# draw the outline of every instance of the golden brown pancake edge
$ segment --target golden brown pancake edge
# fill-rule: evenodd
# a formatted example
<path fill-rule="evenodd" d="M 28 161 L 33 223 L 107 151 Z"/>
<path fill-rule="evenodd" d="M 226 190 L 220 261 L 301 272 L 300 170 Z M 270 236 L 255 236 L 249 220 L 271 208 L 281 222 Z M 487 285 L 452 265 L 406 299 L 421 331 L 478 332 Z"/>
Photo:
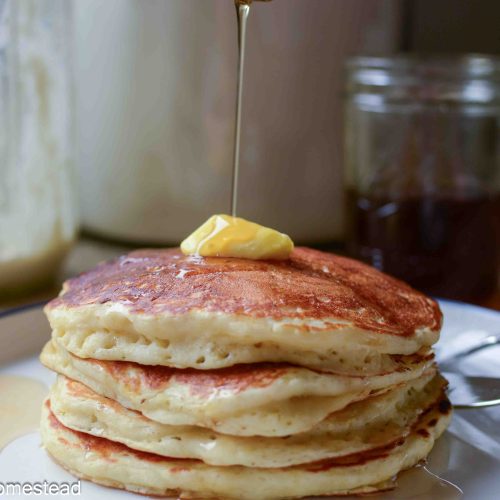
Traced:
<path fill-rule="evenodd" d="M 183 255 L 178 249 L 150 249 L 134 251 L 115 260 L 103 263 L 90 271 L 67 281 L 61 295 L 47 305 L 47 310 L 59 308 L 68 309 L 109 303 L 122 305 L 133 314 L 162 315 L 182 315 L 196 310 L 211 313 L 222 313 L 253 318 L 270 318 L 276 320 L 320 320 L 349 323 L 358 328 L 376 333 L 384 333 L 406 337 L 412 336 L 419 329 L 439 331 L 442 321 L 442 315 L 437 303 L 404 283 L 358 261 L 333 254 L 298 246 L 287 261 L 258 261 L 230 258 L 203 258 Z"/>

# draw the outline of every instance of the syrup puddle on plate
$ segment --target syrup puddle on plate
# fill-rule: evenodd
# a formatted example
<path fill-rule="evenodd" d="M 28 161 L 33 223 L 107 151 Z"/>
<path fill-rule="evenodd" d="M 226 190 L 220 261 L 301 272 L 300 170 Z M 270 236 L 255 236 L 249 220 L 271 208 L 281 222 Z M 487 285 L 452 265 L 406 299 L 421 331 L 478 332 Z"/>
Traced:
<path fill-rule="evenodd" d="M 455 500 L 463 497 L 463 492 L 458 486 L 434 473 L 430 470 L 426 464 L 420 464 L 399 474 L 396 480 L 397 487 L 387 494 L 387 498 L 392 500 L 407 499 L 430 500 Z"/>
<path fill-rule="evenodd" d="M 450 436 L 445 433 L 436 443 L 427 460 L 422 462 L 411 468 L 400 473 L 392 479 L 393 489 L 367 494 L 366 498 L 373 500 L 454 500 L 463 499 L 464 495 L 460 486 L 441 476 L 455 475 L 450 469 L 451 450 L 450 445 Z M 337 500 L 354 500 L 349 496 L 331 497 Z"/>
<path fill-rule="evenodd" d="M 48 393 L 48 389 L 46 385 L 32 378 L 14 375 L 0 375 L 0 451 L 10 442 L 19 437 L 38 429 L 40 420 L 42 404 Z"/>
<path fill-rule="evenodd" d="M 354 496 L 340 496 L 306 497 L 311 500 L 352 500 L 355 498 L 366 498 L 372 500 L 455 500 L 463 498 L 463 492 L 458 486 L 430 471 L 425 463 L 423 463 L 400 473 L 398 476 L 392 479 L 393 489 L 366 494 L 359 497 Z"/>

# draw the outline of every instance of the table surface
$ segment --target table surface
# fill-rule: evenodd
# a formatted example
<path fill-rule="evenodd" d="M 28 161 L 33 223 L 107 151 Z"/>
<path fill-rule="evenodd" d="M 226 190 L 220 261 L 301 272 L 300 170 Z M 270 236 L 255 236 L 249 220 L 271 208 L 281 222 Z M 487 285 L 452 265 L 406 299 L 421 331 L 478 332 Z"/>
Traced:
<path fill-rule="evenodd" d="M 93 267 L 103 260 L 107 260 L 130 251 L 129 247 L 117 245 L 88 238 L 81 238 L 76 244 L 68 256 L 61 271 L 60 275 L 53 286 L 25 296 L 6 299 L 0 299 L 0 310 L 16 307 L 32 303 L 46 301 L 56 296 L 59 292 L 63 280 L 87 270 Z M 500 287 L 494 294 L 486 300 L 476 302 L 475 304 L 500 311 Z"/>

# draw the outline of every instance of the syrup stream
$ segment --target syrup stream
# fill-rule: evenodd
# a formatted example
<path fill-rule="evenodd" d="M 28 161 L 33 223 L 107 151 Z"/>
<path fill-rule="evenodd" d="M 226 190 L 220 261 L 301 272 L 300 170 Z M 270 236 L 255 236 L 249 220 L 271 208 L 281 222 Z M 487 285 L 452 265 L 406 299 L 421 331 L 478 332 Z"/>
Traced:
<path fill-rule="evenodd" d="M 234 140 L 233 174 L 232 179 L 231 202 L 231 215 L 236 217 L 237 211 L 237 196 L 239 168 L 240 144 L 241 122 L 241 109 L 243 86 L 243 79 L 245 52 L 246 28 L 247 21 L 250 9 L 250 4 L 236 0 L 236 9 L 238 29 L 238 62 L 237 83 L 236 114 Z"/>

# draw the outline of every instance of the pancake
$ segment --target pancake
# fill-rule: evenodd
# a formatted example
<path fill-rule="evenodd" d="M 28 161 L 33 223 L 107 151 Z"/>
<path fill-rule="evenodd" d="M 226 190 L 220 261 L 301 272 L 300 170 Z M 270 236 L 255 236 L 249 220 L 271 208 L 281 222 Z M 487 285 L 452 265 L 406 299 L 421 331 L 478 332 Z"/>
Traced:
<path fill-rule="evenodd" d="M 218 467 L 209 465 L 197 460 L 167 458 L 131 449 L 119 443 L 71 430 L 58 421 L 51 411 L 49 402 L 44 405 L 41 426 L 42 442 L 53 458 L 76 476 L 101 484 L 149 495 L 179 495 L 183 497 L 257 499 L 297 498 L 312 495 L 335 495 L 371 492 L 390 487 L 392 479 L 398 472 L 414 465 L 427 456 L 436 438 L 443 432 L 450 418 L 450 404 L 444 396 L 435 405 L 422 415 L 406 438 L 397 440 L 390 445 L 359 454 L 284 468 L 252 468 L 237 466 Z"/>
<path fill-rule="evenodd" d="M 296 248 L 288 261 L 257 261 L 241 259 L 188 257 L 175 250 L 141 250 L 103 264 L 91 271 L 66 282 L 60 296 L 48 304 L 45 310 L 53 330 L 53 336 L 69 351 L 82 358 L 131 361 L 143 364 L 207 370 L 227 367 L 243 363 L 284 362 L 345 374 L 378 375 L 396 370 L 399 361 L 393 355 L 411 355 L 429 347 L 438 340 L 442 317 L 436 302 L 399 281 L 357 261 L 305 248 Z"/>
<path fill-rule="evenodd" d="M 240 465 L 248 467 L 270 468 L 283 467 L 354 454 L 388 445 L 393 441 L 407 436 L 418 417 L 441 398 L 446 382 L 439 376 L 430 374 L 389 392 L 354 404 L 341 411 L 336 412 L 308 432 L 282 438 L 244 437 L 229 436 L 199 427 L 173 426 L 157 423 L 106 398 L 95 393 L 84 385 L 60 375 L 50 393 L 51 409 L 58 420 L 68 428 L 124 444 L 133 449 L 153 453 L 167 457 L 197 459 L 211 465 Z"/>
<path fill-rule="evenodd" d="M 224 369 L 203 371 L 190 369 L 182 370 L 159 366 L 153 367 L 118 361 L 102 361 L 78 358 L 52 341 L 47 344 L 41 354 L 41 362 L 49 368 L 86 385 L 99 394 L 117 401 L 127 408 L 139 411 L 151 419 L 168 425 L 195 425 L 209 428 L 224 433 L 242 435 L 282 436 L 307 430 L 333 412 L 356 400 L 363 399 L 370 394 L 418 378 L 433 367 L 433 356 L 416 356 L 397 372 L 371 377 L 356 377 L 317 372 L 306 368 L 283 364 L 239 365 Z"/>

